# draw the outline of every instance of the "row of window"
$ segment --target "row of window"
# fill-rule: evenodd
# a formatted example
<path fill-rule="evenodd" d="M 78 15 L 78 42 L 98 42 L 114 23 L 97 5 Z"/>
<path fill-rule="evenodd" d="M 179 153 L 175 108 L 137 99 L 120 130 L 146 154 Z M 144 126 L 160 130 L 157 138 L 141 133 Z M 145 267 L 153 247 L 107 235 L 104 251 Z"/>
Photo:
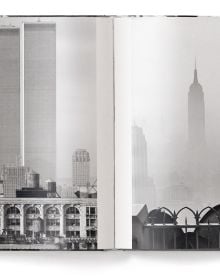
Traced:
<path fill-rule="evenodd" d="M 80 219 L 66 219 L 66 226 L 80 226 Z M 60 225 L 60 220 L 58 219 L 47 219 L 46 221 L 46 225 L 49 226 L 56 226 Z M 26 225 L 28 226 L 32 226 L 34 220 L 32 219 L 26 219 Z M 11 220 L 13 219 L 8 219 L 8 221 Z"/>
<path fill-rule="evenodd" d="M 66 231 L 66 237 L 69 238 L 73 237 L 74 238 L 80 238 L 80 231 Z M 49 237 L 59 237 L 60 233 L 59 231 L 55 230 L 47 230 L 46 232 L 46 236 Z M 92 238 L 96 238 L 97 234 L 98 233 L 94 230 L 87 230 L 87 237 Z M 12 235 L 18 236 L 20 235 L 20 231 L 14 230 L 8 230 L 8 233 Z M 26 236 L 29 237 L 33 237 L 33 231 L 29 230 L 26 231 Z M 38 234 L 39 233 L 34 233 L 34 235 Z"/>
<path fill-rule="evenodd" d="M 80 219 L 66 219 L 66 226 L 80 226 Z M 60 224 L 60 220 L 58 219 L 47 219 L 46 221 L 46 225 L 49 226 L 59 226 Z M 20 225 L 20 219 L 12 218 L 8 219 L 7 220 L 7 226 L 18 225 Z M 86 219 L 86 226 L 96 226 L 96 219 Z M 33 219 L 26 219 L 26 226 L 32 226 L 33 222 Z"/>
<path fill-rule="evenodd" d="M 18 208 L 14 206 L 13 207 L 9 207 L 6 212 L 6 215 L 11 214 L 20 214 L 20 212 Z M 77 215 L 80 214 L 79 210 L 75 207 L 68 207 L 66 210 L 66 214 L 73 214 Z M 26 212 L 26 214 L 40 214 L 40 212 L 38 208 L 36 207 L 29 207 Z M 53 214 L 58 215 L 60 214 L 58 208 L 54 207 L 51 207 L 47 209 L 46 213 L 49 214 Z M 86 215 L 96 215 L 96 207 L 86 207 Z"/>
<path fill-rule="evenodd" d="M 46 222 L 46 226 L 60 226 L 60 220 L 58 219 L 47 219 Z"/>

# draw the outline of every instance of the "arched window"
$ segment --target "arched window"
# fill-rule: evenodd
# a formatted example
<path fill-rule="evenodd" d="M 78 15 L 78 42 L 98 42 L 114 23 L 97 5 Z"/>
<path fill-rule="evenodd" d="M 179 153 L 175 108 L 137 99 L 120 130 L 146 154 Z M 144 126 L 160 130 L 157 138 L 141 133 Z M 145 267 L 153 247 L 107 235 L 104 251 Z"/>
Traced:
<path fill-rule="evenodd" d="M 7 215 L 12 214 L 20 214 L 20 212 L 18 208 L 14 206 L 12 207 L 10 207 L 8 208 L 6 213 Z"/>
<path fill-rule="evenodd" d="M 40 212 L 38 208 L 34 206 L 30 206 L 26 211 L 25 220 L 26 227 L 25 228 L 26 236 L 31 237 L 39 237 L 39 231 L 40 231 L 35 225 L 34 227 L 34 222 L 35 224 L 36 225 L 37 222 L 39 225 L 40 230 L 41 229 L 41 225 L 39 220 L 38 219 L 40 216 Z"/>
<path fill-rule="evenodd" d="M 74 215 L 79 214 L 80 214 L 79 210 L 75 207 L 69 207 L 68 209 L 67 207 L 66 214 L 76 214 Z"/>
<path fill-rule="evenodd" d="M 65 221 L 66 229 L 66 237 L 70 238 L 79 237 L 80 237 L 80 233 L 79 229 L 80 223 L 80 213 L 79 211 L 76 207 L 72 206 L 71 206 L 66 209 L 66 217 Z"/>
<path fill-rule="evenodd" d="M 60 213 L 58 209 L 56 207 L 52 206 L 53 207 L 49 207 L 46 212 L 46 233 L 47 237 L 50 237 L 59 236 L 60 232 Z"/>
<path fill-rule="evenodd" d="M 40 214 L 40 212 L 38 208 L 36 207 L 29 207 L 26 212 L 26 214 Z"/>
<path fill-rule="evenodd" d="M 7 232 L 13 235 L 20 235 L 20 212 L 18 208 L 14 206 L 10 207 L 9 207 L 6 212 L 6 226 Z"/>
<path fill-rule="evenodd" d="M 55 207 L 51 207 L 47 209 L 47 214 L 52 214 L 59 215 L 60 214 L 58 209 Z"/>

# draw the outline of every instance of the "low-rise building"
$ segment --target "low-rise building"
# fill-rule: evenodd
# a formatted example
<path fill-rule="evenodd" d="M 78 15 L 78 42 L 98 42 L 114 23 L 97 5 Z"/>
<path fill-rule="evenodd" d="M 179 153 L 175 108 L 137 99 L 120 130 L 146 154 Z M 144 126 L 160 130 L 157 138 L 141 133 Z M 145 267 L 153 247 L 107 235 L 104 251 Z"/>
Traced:
<path fill-rule="evenodd" d="M 13 236 L 18 238 L 24 236 L 26 241 L 29 237 L 29 241 L 35 243 L 35 241 L 42 242 L 41 250 L 49 240 L 61 239 L 67 242 L 77 243 L 77 248 L 85 247 L 88 246 L 88 240 L 93 250 L 96 246 L 97 242 L 97 210 L 96 199 L 88 198 L 89 199 L 71 198 L 23 198 L 0 198 L 0 228 L 1 234 L 0 243 L 8 243 L 1 238 L 4 236 Z"/>

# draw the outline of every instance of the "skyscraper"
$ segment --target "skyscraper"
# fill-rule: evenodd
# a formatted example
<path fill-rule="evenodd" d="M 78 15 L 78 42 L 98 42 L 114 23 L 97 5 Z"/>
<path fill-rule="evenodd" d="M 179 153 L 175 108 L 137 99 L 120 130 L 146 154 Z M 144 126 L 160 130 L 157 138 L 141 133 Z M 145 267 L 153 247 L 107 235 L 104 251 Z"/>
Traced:
<path fill-rule="evenodd" d="M 196 65 L 195 65 L 193 82 L 190 87 L 188 95 L 188 162 L 189 180 L 188 184 L 191 189 L 194 196 L 194 199 L 197 203 L 197 207 L 203 201 L 202 197 L 207 189 L 207 182 L 208 178 L 207 174 L 207 151 L 205 135 L 205 110 L 204 93 L 202 87 L 198 81 L 198 77 Z"/>
<path fill-rule="evenodd" d="M 0 28 L 0 168 L 5 164 L 15 164 L 16 160 L 20 153 L 20 32 L 18 28 L 8 27 Z"/>
<path fill-rule="evenodd" d="M 193 82 L 190 87 L 190 89 L 188 95 L 188 128 L 189 144 L 193 149 L 196 147 L 200 147 L 200 146 L 205 144 L 205 112 L 204 95 L 202 87 L 198 81 L 198 77 L 196 65 L 195 64 L 194 74 L 194 78 Z"/>
<path fill-rule="evenodd" d="M 42 182 L 49 178 L 56 179 L 56 93 L 56 25 L 52 23 L 24 23 L 24 93 L 23 91 L 24 107 L 23 152 L 24 164 L 30 166 L 34 170 L 41 175 Z"/>
<path fill-rule="evenodd" d="M 142 203 L 146 203 L 148 208 L 150 209 L 155 206 L 156 197 L 155 192 L 154 184 L 152 179 L 148 177 L 147 156 L 147 144 L 145 136 L 141 127 L 134 125 L 132 128 L 132 188 L 133 192 L 132 193 L 132 197 L 133 203 L 137 204 Z"/>
<path fill-rule="evenodd" d="M 90 178 L 90 158 L 89 154 L 86 150 L 82 149 L 77 149 L 73 154 L 72 159 L 72 163 L 73 173 L 72 182 L 73 186 L 82 187 L 88 186 Z"/>
<path fill-rule="evenodd" d="M 3 166 L 2 170 L 1 178 L 3 181 L 3 193 L 4 197 L 16 197 L 16 190 L 18 190 L 26 186 L 26 178 L 30 168 L 23 166 Z"/>

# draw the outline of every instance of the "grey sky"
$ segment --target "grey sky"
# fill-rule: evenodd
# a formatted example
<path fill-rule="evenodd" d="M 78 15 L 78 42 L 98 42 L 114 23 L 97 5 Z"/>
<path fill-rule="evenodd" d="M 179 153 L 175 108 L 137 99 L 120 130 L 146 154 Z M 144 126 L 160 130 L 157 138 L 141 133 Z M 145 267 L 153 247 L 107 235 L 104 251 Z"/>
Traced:
<path fill-rule="evenodd" d="M 56 86 L 57 102 L 57 178 L 59 184 L 60 179 L 71 179 L 72 175 L 72 154 L 75 149 L 82 148 L 89 150 L 91 161 L 91 176 L 96 178 L 96 18 L 80 18 L 62 17 L 56 18 L 40 18 L 40 21 L 52 22 L 56 22 L 57 62 L 57 84 Z M 21 18 L 0 18 L 0 24 L 3 25 L 11 24 L 16 26 L 20 26 L 22 22 L 36 22 L 38 18 Z"/>
<path fill-rule="evenodd" d="M 158 170 L 163 173 L 168 173 L 178 169 L 177 160 L 183 151 L 187 141 L 187 128 L 188 96 L 189 87 L 193 80 L 193 74 L 195 59 L 197 59 L 198 79 L 203 88 L 205 101 L 206 119 L 206 136 L 208 144 L 212 147 L 218 161 L 220 157 L 219 151 L 220 135 L 219 123 L 220 119 L 220 36 L 220 19 L 206 17 L 188 18 L 145 17 L 147 18 L 134 19 L 132 24 L 133 64 L 133 105 L 134 119 L 137 125 L 142 126 L 148 143 L 148 158 L 149 174 L 156 178 L 156 183 L 160 183 L 157 179 Z M 216 172 L 220 172 L 220 168 Z"/>

